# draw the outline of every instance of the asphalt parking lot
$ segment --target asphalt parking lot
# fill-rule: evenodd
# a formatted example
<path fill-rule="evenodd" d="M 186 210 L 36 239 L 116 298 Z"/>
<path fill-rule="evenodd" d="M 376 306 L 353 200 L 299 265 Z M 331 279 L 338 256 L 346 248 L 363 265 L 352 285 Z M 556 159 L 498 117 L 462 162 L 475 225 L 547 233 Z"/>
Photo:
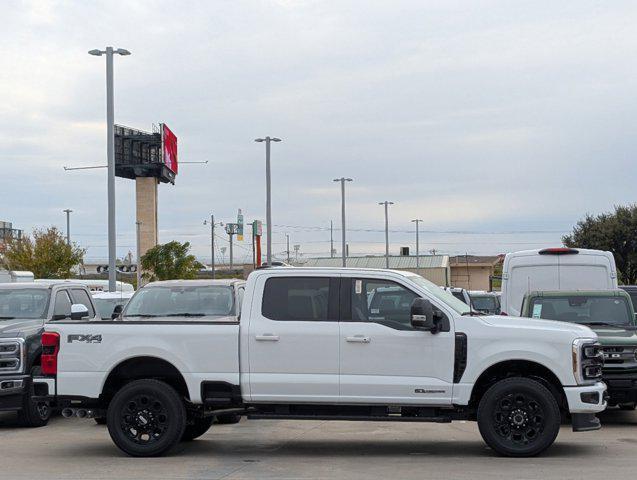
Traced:
<path fill-rule="evenodd" d="M 0 414 L 1 479 L 147 479 L 370 479 L 381 478 L 404 479 L 443 478 L 447 479 L 504 478 L 526 479 L 634 477 L 637 461 L 637 412 L 608 411 L 601 416 L 605 426 L 601 431 L 574 434 L 567 425 L 563 427 L 555 445 L 542 457 L 527 459 L 511 459 L 496 457 L 482 442 L 475 423 L 456 422 L 450 425 L 311 421 L 243 421 L 237 425 L 215 426 L 199 440 L 182 444 L 168 458 L 128 458 L 112 444 L 106 429 L 89 420 L 55 418 L 49 426 L 39 429 L 24 429 L 14 426 L 12 414 Z"/>

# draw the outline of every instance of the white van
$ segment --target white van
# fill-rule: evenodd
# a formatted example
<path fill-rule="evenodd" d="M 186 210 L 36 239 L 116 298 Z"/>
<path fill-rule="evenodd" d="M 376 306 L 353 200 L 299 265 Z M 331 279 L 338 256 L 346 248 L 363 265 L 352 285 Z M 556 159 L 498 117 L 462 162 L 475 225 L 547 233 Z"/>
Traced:
<path fill-rule="evenodd" d="M 519 316 L 524 295 L 532 291 L 587 290 L 608 290 L 617 288 L 617 275 L 615 262 L 612 253 L 598 250 L 582 249 L 560 247 L 514 252 L 506 255 L 503 263 L 501 310 L 503 314 Z"/>

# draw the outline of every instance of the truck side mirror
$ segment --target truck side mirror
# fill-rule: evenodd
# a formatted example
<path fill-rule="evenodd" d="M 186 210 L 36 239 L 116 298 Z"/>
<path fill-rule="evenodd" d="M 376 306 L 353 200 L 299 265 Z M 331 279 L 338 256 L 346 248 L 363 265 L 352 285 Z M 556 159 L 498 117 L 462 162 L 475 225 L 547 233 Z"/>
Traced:
<path fill-rule="evenodd" d="M 111 319 L 115 320 L 115 319 L 119 318 L 123 310 L 123 306 L 121 305 L 116 305 L 111 315 Z"/>
<path fill-rule="evenodd" d="M 71 306 L 71 320 L 80 320 L 89 316 L 89 313 L 88 309 L 85 305 L 81 304 L 74 304 L 72 305 Z"/>
<path fill-rule="evenodd" d="M 414 329 L 429 331 L 434 334 L 438 332 L 438 324 L 434 317 L 433 307 L 429 300 L 418 297 L 413 300 L 410 311 L 411 315 L 411 324 Z"/>

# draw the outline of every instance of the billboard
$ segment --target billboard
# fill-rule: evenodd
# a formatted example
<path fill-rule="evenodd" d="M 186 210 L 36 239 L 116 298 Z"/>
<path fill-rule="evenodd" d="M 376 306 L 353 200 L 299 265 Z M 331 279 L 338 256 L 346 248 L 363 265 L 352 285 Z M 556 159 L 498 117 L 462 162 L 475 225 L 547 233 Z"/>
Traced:
<path fill-rule="evenodd" d="M 173 132 L 168 128 L 166 124 L 161 124 L 162 148 L 162 155 L 164 164 L 176 175 L 178 172 L 178 151 L 177 138 Z"/>

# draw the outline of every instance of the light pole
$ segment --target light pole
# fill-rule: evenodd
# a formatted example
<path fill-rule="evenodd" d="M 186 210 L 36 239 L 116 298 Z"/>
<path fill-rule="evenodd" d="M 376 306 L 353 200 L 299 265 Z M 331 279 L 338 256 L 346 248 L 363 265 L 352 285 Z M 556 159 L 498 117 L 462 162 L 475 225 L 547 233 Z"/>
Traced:
<path fill-rule="evenodd" d="M 281 142 L 280 138 L 266 136 L 265 138 L 259 138 L 255 139 L 255 142 L 266 142 L 266 232 L 267 236 L 266 255 L 268 265 L 271 265 L 272 258 L 272 230 L 271 207 L 271 180 L 270 157 L 270 142 Z"/>
<path fill-rule="evenodd" d="M 342 203 L 341 207 L 342 221 L 342 266 L 345 267 L 346 265 L 346 228 L 345 205 L 345 182 L 351 182 L 354 180 L 350 178 L 341 177 L 332 181 L 341 183 L 341 199 Z"/>
<path fill-rule="evenodd" d="M 388 222 L 388 206 L 394 204 L 394 202 L 385 201 L 383 202 L 379 202 L 379 205 L 384 205 L 385 223 L 385 241 L 386 247 L 385 252 L 386 264 L 386 268 L 389 269 L 389 245 Z"/>
<path fill-rule="evenodd" d="M 66 234 L 67 240 L 67 245 L 69 245 L 69 247 L 71 243 L 70 236 L 70 213 L 74 211 L 70 209 L 66 209 L 62 211 L 66 213 L 66 224 L 67 236 Z"/>
<path fill-rule="evenodd" d="M 289 265 L 290 261 L 290 241 L 289 234 L 286 233 L 286 237 L 287 247 L 286 251 L 287 255 L 287 262 Z"/>
<path fill-rule="evenodd" d="M 416 266 L 418 270 L 419 268 L 419 222 L 420 222 L 424 221 L 420 219 L 414 219 L 410 221 L 415 223 L 416 233 Z"/>
<path fill-rule="evenodd" d="M 108 245 L 109 267 L 108 271 L 109 281 L 109 291 L 113 292 L 116 291 L 116 228 L 115 205 L 115 170 L 114 147 L 114 103 L 113 80 L 113 55 L 116 54 L 124 56 L 130 55 L 130 51 L 120 48 L 106 47 L 105 50 L 94 49 L 88 52 L 90 55 L 99 56 L 106 55 L 106 78 L 107 100 L 107 163 L 108 173 L 107 177 L 108 203 Z"/>
<path fill-rule="evenodd" d="M 209 223 L 211 227 L 211 263 L 212 279 L 215 279 L 215 259 L 214 240 L 215 232 L 214 234 L 215 225 L 218 225 L 222 226 L 223 224 L 222 222 L 215 224 L 214 217 L 213 213 L 210 216 L 210 221 L 204 220 L 203 224 L 205 225 Z"/>

